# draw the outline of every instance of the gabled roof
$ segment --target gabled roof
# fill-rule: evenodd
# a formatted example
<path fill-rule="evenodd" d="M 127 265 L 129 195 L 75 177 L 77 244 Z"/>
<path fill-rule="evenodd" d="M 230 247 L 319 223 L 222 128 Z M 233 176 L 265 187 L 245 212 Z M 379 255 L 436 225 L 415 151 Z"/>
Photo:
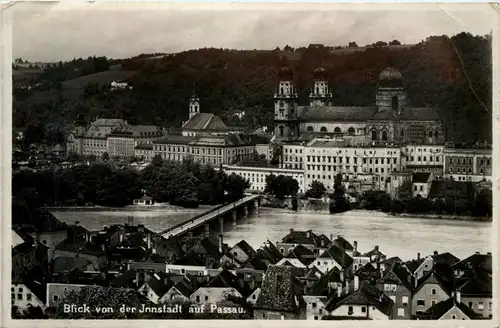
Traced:
<path fill-rule="evenodd" d="M 67 240 L 67 239 L 62 241 L 56 245 L 55 250 L 66 251 L 66 252 L 75 253 L 85 254 L 99 257 L 105 255 L 105 251 L 101 249 L 101 247 L 92 243 L 88 242 L 78 242 L 74 243 Z"/>
<path fill-rule="evenodd" d="M 455 263 L 452 267 L 455 271 L 457 269 L 462 270 L 466 270 L 481 271 L 492 273 L 492 258 L 491 254 L 474 254 L 459 262 Z"/>
<path fill-rule="evenodd" d="M 165 285 L 165 282 L 161 279 L 157 279 L 156 277 L 152 276 L 152 278 L 151 276 L 147 282 L 147 283 L 151 289 L 155 292 L 158 297 L 160 298 L 175 284 L 171 281 L 168 281 Z"/>
<path fill-rule="evenodd" d="M 53 272 L 55 273 L 68 272 L 76 269 L 84 271 L 88 266 L 92 264 L 91 261 L 83 257 L 56 257 L 53 262 Z"/>
<path fill-rule="evenodd" d="M 264 261 L 259 258 L 255 257 L 253 257 L 247 261 L 243 266 L 243 267 L 248 268 L 252 268 L 256 270 L 261 270 L 265 271 L 267 269 L 267 265 Z"/>
<path fill-rule="evenodd" d="M 182 127 L 183 130 L 227 130 L 227 127 L 219 117 L 211 113 L 198 113 L 190 118 Z"/>
<path fill-rule="evenodd" d="M 46 285 L 46 281 L 43 280 L 44 274 L 43 270 L 39 267 L 35 267 L 30 270 L 21 276 L 20 281 L 14 281 L 11 283 L 21 283 L 25 285 L 41 302 L 45 303 L 46 299 L 46 292 L 47 290 Z"/>
<path fill-rule="evenodd" d="M 393 257 L 392 257 L 384 260 L 379 263 L 383 264 L 387 266 L 390 266 L 392 263 L 397 262 L 402 263 L 403 261 L 397 256 Z"/>
<path fill-rule="evenodd" d="M 341 282 L 340 276 L 340 272 L 338 268 L 334 267 L 334 268 L 328 271 L 328 272 L 321 276 L 321 278 L 315 283 L 314 283 L 309 292 L 310 295 L 323 296 L 327 296 L 328 294 L 328 284 L 330 283 L 337 282 Z"/>
<path fill-rule="evenodd" d="M 462 296 L 473 297 L 487 297 L 492 298 L 492 277 L 484 277 L 481 279 L 478 277 L 473 277 L 468 279 L 464 284 L 459 287 Z"/>
<path fill-rule="evenodd" d="M 182 295 L 188 298 L 189 298 L 193 290 L 192 286 L 188 283 L 184 281 L 179 281 L 179 282 L 175 284 L 172 288 L 176 288 Z"/>
<path fill-rule="evenodd" d="M 353 291 L 346 295 L 341 295 L 339 298 L 337 294 L 333 294 L 326 305 L 325 309 L 330 312 L 343 305 L 367 305 L 373 306 L 386 315 L 390 316 L 394 304 L 392 300 L 382 292 L 375 287 L 370 285 L 366 282 L 362 282 L 357 290 Z"/>
<path fill-rule="evenodd" d="M 330 258 L 332 259 L 344 268 L 346 268 L 350 266 L 353 262 L 353 258 L 349 256 L 346 252 L 341 250 L 340 248 L 335 245 L 332 245 L 319 256 L 319 258 Z"/>
<path fill-rule="evenodd" d="M 110 286 L 118 288 L 126 288 L 130 286 L 135 285 L 136 274 L 136 270 L 130 269 L 110 282 Z"/>
<path fill-rule="evenodd" d="M 349 122 L 364 122 L 371 118 L 376 111 L 376 107 L 359 107 L 337 106 L 298 106 L 298 116 L 300 120 L 312 122 L 314 121 L 319 122 L 336 122 L 340 121 Z"/>
<path fill-rule="evenodd" d="M 411 273 L 415 273 L 415 272 L 425 260 L 425 256 L 424 258 L 416 259 L 404 262 L 405 266 L 409 269 Z"/>
<path fill-rule="evenodd" d="M 187 136 L 170 134 L 170 135 L 163 136 L 163 137 L 153 141 L 152 143 L 155 144 L 176 144 L 185 145 L 189 144 L 195 140 L 196 138 L 192 136 Z"/>
<path fill-rule="evenodd" d="M 293 274 L 293 270 L 291 267 L 270 265 L 262 282 L 261 286 L 261 290 L 254 307 L 255 309 L 259 309 L 297 313 L 300 309 L 305 307 L 304 301 L 300 292 L 302 287 Z"/>
<path fill-rule="evenodd" d="M 432 256 L 434 263 L 439 264 L 445 264 L 451 266 L 459 262 L 460 260 L 459 258 L 448 252 L 447 252 L 439 254 L 433 255 Z"/>
<path fill-rule="evenodd" d="M 294 244 L 309 245 L 313 245 L 318 247 L 321 246 L 321 241 L 319 237 L 313 232 L 311 230 L 307 231 L 298 231 L 292 230 L 289 234 L 284 237 L 281 242 L 283 243 Z"/>
<path fill-rule="evenodd" d="M 411 121 L 439 121 L 440 117 L 435 109 L 428 107 L 404 107 L 401 114 L 399 117 L 400 120 Z"/>
<path fill-rule="evenodd" d="M 387 256 L 384 254 L 379 250 L 377 246 L 375 248 L 368 252 L 362 255 L 364 257 L 369 257 L 376 256 L 381 258 L 385 258 Z"/>
<path fill-rule="evenodd" d="M 241 241 L 234 245 L 234 247 L 238 246 L 243 252 L 250 257 L 253 257 L 256 253 L 256 252 L 245 240 L 241 240 Z"/>
<path fill-rule="evenodd" d="M 307 266 L 314 261 L 314 252 L 302 245 L 297 245 L 297 246 L 291 249 L 290 250 L 285 256 L 285 258 L 295 258 L 297 259 L 302 263 Z"/>
<path fill-rule="evenodd" d="M 480 319 L 482 316 L 474 311 L 466 305 L 462 303 L 463 302 L 458 303 L 455 297 L 451 297 L 446 300 L 440 302 L 436 304 L 430 308 L 421 315 L 422 319 L 436 320 L 439 319 L 454 307 L 457 307 L 461 311 L 470 319 Z"/>
<path fill-rule="evenodd" d="M 446 278 L 437 273 L 433 270 L 432 270 L 426 274 L 417 281 L 417 286 L 413 293 L 414 294 L 415 294 L 425 285 L 430 283 L 434 284 L 438 284 L 443 290 L 443 291 L 449 295 L 451 295 L 451 293 L 454 287 L 454 281 Z"/>
<path fill-rule="evenodd" d="M 323 275 L 323 274 L 316 266 L 312 266 L 307 272 L 304 278 L 309 279 L 317 279 L 319 280 Z"/>
<path fill-rule="evenodd" d="M 337 246 L 339 248 L 347 251 L 351 251 L 355 249 L 354 248 L 352 244 L 344 238 L 342 236 L 338 236 L 335 240 L 332 241 L 332 244 Z"/>
<path fill-rule="evenodd" d="M 390 267 L 385 270 L 384 276 L 377 281 L 379 283 L 388 283 L 402 285 L 406 287 L 411 292 L 413 288 L 412 283 L 413 279 L 411 274 L 401 263 L 397 262 L 393 262 Z"/>
<path fill-rule="evenodd" d="M 378 272 L 378 270 L 370 263 L 366 263 L 366 264 L 362 266 L 355 271 L 355 275 L 361 275 L 366 274 L 370 275 Z"/>

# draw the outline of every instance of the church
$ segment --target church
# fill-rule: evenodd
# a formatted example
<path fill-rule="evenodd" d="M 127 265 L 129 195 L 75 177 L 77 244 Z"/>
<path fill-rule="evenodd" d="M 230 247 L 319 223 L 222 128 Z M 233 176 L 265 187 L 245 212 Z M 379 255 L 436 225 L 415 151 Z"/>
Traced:
<path fill-rule="evenodd" d="M 309 106 L 299 106 L 298 101 L 298 95 L 294 85 L 294 73 L 289 67 L 284 67 L 279 70 L 279 84 L 274 96 L 275 104 L 274 112 L 275 130 L 274 141 L 285 143 L 310 140 L 316 137 L 340 137 L 350 141 L 350 145 L 385 144 L 410 144 L 431 145 L 444 144 L 445 139 L 443 125 L 435 109 L 428 107 L 412 107 L 407 104 L 407 97 L 402 74 L 397 69 L 390 67 L 381 72 L 378 79 L 377 91 L 374 97 L 374 106 L 367 107 L 351 106 L 335 106 L 332 102 L 332 96 L 328 82 L 328 77 L 324 68 L 315 68 L 313 85 L 309 98 Z"/>

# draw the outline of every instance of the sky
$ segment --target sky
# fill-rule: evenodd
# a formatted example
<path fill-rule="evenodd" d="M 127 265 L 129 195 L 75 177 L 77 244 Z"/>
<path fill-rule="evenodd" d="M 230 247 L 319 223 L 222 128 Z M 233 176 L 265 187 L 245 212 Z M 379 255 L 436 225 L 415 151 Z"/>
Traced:
<path fill-rule="evenodd" d="M 353 40 L 359 45 L 366 45 L 380 40 L 385 41 L 396 39 L 405 44 L 414 44 L 432 35 L 453 35 L 463 31 L 481 35 L 489 34 L 493 25 L 493 9 L 487 4 L 369 4 L 350 4 L 346 5 L 318 4 L 225 4 L 91 3 L 19 3 L 10 8 L 13 12 L 13 57 L 31 61 L 51 62 L 95 55 L 111 58 L 125 58 L 144 53 L 171 53 L 206 47 L 238 49 L 272 49 L 289 45 L 295 47 L 318 43 L 330 46 L 346 45 Z"/>

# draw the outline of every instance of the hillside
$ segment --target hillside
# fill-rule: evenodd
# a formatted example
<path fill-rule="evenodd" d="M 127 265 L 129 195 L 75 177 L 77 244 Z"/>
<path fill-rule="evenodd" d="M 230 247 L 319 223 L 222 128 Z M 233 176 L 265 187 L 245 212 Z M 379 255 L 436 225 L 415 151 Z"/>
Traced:
<path fill-rule="evenodd" d="M 491 42 L 489 38 L 462 33 L 451 38 L 444 36 L 434 36 L 414 46 L 366 47 L 361 51 L 335 51 L 325 48 L 304 48 L 299 52 L 287 49 L 272 51 L 201 49 L 163 56 L 158 59 L 141 60 L 137 58 L 119 61 L 124 71 L 139 71 L 129 77 L 129 83 L 134 86 L 133 90 L 109 93 L 104 88 L 87 92 L 79 98 L 68 100 L 58 90 L 51 104 L 52 113 L 65 113 L 59 120 L 66 125 L 82 115 L 88 120 L 96 116 L 107 116 L 122 117 L 135 124 L 153 124 L 178 127 L 188 116 L 187 109 L 188 101 L 194 86 L 201 99 L 202 111 L 223 114 L 233 110 L 245 110 L 247 114 L 242 122 L 229 122 L 251 128 L 264 124 L 271 125 L 273 116 L 273 95 L 277 81 L 277 71 L 283 64 L 293 67 L 301 104 L 307 103 L 312 81 L 312 70 L 321 65 L 326 69 L 330 78 L 330 84 L 336 105 L 373 105 L 378 74 L 388 66 L 394 66 L 402 72 L 408 92 L 409 103 L 414 106 L 433 106 L 439 108 L 439 114 L 445 122 L 448 140 L 458 141 L 491 140 Z M 21 99 L 15 107 L 14 121 L 17 126 L 26 125 L 33 117 L 40 116 L 39 122 L 47 122 L 47 115 L 40 109 L 44 104 L 24 106 Z M 95 80 L 90 78 L 79 80 L 78 86 Z M 69 81 L 62 84 L 72 85 Z"/>

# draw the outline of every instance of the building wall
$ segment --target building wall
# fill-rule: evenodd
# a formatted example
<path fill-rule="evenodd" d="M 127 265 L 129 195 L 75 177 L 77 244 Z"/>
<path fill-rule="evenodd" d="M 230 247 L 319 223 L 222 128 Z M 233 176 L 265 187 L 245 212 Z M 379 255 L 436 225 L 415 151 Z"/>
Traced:
<path fill-rule="evenodd" d="M 377 284 L 377 288 L 390 298 L 394 302 L 393 313 L 393 318 L 400 320 L 410 320 L 412 315 L 411 309 L 412 303 L 412 295 L 411 291 L 407 289 L 404 285 L 398 284 L 382 284 Z"/>
<path fill-rule="evenodd" d="M 212 287 L 201 287 L 193 293 L 190 297 L 191 302 L 198 304 L 214 304 L 222 300 L 226 300 L 229 295 L 232 295 L 236 297 L 242 297 L 242 295 L 235 289 L 231 287 L 224 288 Z"/>
<path fill-rule="evenodd" d="M 363 317 L 367 317 L 373 320 L 390 320 L 389 316 L 381 312 L 373 306 L 368 304 L 366 305 L 343 305 L 332 311 L 330 313 L 331 316 L 342 316 Z M 349 313 L 350 306 L 352 309 L 352 314 Z M 363 313 L 363 307 L 366 310 Z"/>
<path fill-rule="evenodd" d="M 453 177 L 456 181 L 480 181 L 484 179 L 491 180 L 492 172 L 492 151 L 487 149 L 461 149 L 447 148 L 444 152 L 445 159 L 444 164 L 444 173 L 445 177 L 449 178 Z"/>
<path fill-rule="evenodd" d="M 136 145 L 133 137 L 125 137 L 111 136 L 107 138 L 107 149 L 108 155 L 112 157 L 117 156 L 124 158 L 125 157 L 131 157 L 135 156 L 135 147 Z"/>
<path fill-rule="evenodd" d="M 305 311 L 298 313 L 282 312 L 265 310 L 261 309 L 255 309 L 254 312 L 254 319 L 265 320 L 294 320 L 305 319 L 306 317 Z"/>
<path fill-rule="evenodd" d="M 270 175 L 282 175 L 291 177 L 298 181 L 299 189 L 299 193 L 304 193 L 304 173 L 300 170 L 288 169 L 268 168 L 256 167 L 236 166 L 232 166 L 228 165 L 224 167 L 225 172 L 229 175 L 233 173 L 245 179 L 249 180 L 250 186 L 250 190 L 264 191 L 266 184 L 266 177 Z"/>
<path fill-rule="evenodd" d="M 62 231 L 32 233 L 31 236 L 33 237 L 41 243 L 48 247 L 48 258 L 49 260 L 53 259 L 56 245 L 67 238 L 67 231 L 64 230 Z"/>
<path fill-rule="evenodd" d="M 259 155 L 265 155 L 266 159 L 266 160 L 270 161 L 272 158 L 272 149 L 270 145 L 268 144 L 258 144 L 256 145 L 255 146 L 255 150 L 258 154 Z"/>
<path fill-rule="evenodd" d="M 431 256 L 427 256 L 422 264 L 418 267 L 414 273 L 414 276 L 417 280 L 421 278 L 430 271 L 432 270 L 433 266 L 433 259 Z"/>
<path fill-rule="evenodd" d="M 73 291 L 78 292 L 82 289 L 89 286 L 85 285 L 67 284 L 51 283 L 47 283 L 47 294 L 46 307 L 56 307 L 64 300 L 64 296 L 68 293 Z"/>
<path fill-rule="evenodd" d="M 11 304 L 17 307 L 22 310 L 27 309 L 30 304 L 34 307 L 40 306 L 43 310 L 45 307 L 45 300 L 41 300 L 34 294 L 23 284 L 12 284 L 11 289 Z"/>
<path fill-rule="evenodd" d="M 179 301 L 180 302 L 188 302 L 189 298 L 185 296 L 181 293 L 174 287 L 173 287 L 164 295 L 163 295 L 159 301 L 159 303 L 166 303 Z"/>
<path fill-rule="evenodd" d="M 97 157 L 101 157 L 103 153 L 107 152 L 107 137 L 97 138 L 84 137 L 83 140 L 83 155 L 93 155 Z"/>
<path fill-rule="evenodd" d="M 303 170 L 304 146 L 302 145 L 283 145 L 283 151 L 281 167 L 288 169 L 298 169 Z"/>
<path fill-rule="evenodd" d="M 492 298 L 490 297 L 472 297 L 464 295 L 462 295 L 461 298 L 461 302 L 468 306 L 477 313 L 482 315 L 485 318 L 490 318 L 492 315 Z"/>
<path fill-rule="evenodd" d="M 451 309 L 443 315 L 439 320 L 470 320 L 458 307 L 454 306 Z"/>
<path fill-rule="evenodd" d="M 325 308 L 327 300 L 326 297 L 315 296 L 311 296 L 305 295 L 303 298 L 307 305 L 306 308 L 306 319 L 309 320 L 321 320 L 321 319 L 325 314 Z"/>
<path fill-rule="evenodd" d="M 254 306 L 260 294 L 261 288 L 259 287 L 247 298 L 247 302 L 253 304 Z"/>
<path fill-rule="evenodd" d="M 144 158 L 144 161 L 147 162 L 152 162 L 152 161 L 154 157 L 154 151 L 151 149 L 141 149 L 136 148 L 135 151 L 135 157 L 140 158 Z"/>
<path fill-rule="evenodd" d="M 413 197 L 416 197 L 418 195 L 419 195 L 423 198 L 427 198 L 428 195 L 430 190 L 432 181 L 424 183 L 413 183 L 412 188 L 412 193 Z"/>
<path fill-rule="evenodd" d="M 438 284 L 430 283 L 426 283 L 423 287 L 416 292 L 412 297 L 412 306 L 411 304 L 412 315 L 416 315 L 417 313 L 424 312 L 430 308 L 431 306 L 449 298 L 451 296 L 444 292 L 443 290 Z M 419 300 L 422 300 L 426 303 L 423 305 L 417 305 Z M 435 290 L 435 294 L 432 294 L 432 290 Z"/>
<path fill-rule="evenodd" d="M 441 177 L 443 173 L 444 157 L 444 146 L 438 145 L 408 145 L 405 147 L 405 151 L 408 156 L 406 162 L 406 167 L 411 170 L 415 172 L 432 172 L 434 176 Z"/>
<path fill-rule="evenodd" d="M 300 132 L 318 132 L 339 133 L 349 135 L 365 135 L 366 127 L 366 122 L 336 122 L 326 121 L 324 122 L 304 122 L 300 123 Z"/>
<path fill-rule="evenodd" d="M 144 296 L 149 299 L 149 300 L 155 304 L 158 304 L 160 298 L 156 293 L 149 285 L 148 283 L 144 283 L 137 291 L 138 293 Z"/>
<path fill-rule="evenodd" d="M 231 258 L 232 258 L 236 259 L 239 263 L 243 263 L 249 260 L 249 256 L 237 245 L 235 245 L 230 251 Z"/>

